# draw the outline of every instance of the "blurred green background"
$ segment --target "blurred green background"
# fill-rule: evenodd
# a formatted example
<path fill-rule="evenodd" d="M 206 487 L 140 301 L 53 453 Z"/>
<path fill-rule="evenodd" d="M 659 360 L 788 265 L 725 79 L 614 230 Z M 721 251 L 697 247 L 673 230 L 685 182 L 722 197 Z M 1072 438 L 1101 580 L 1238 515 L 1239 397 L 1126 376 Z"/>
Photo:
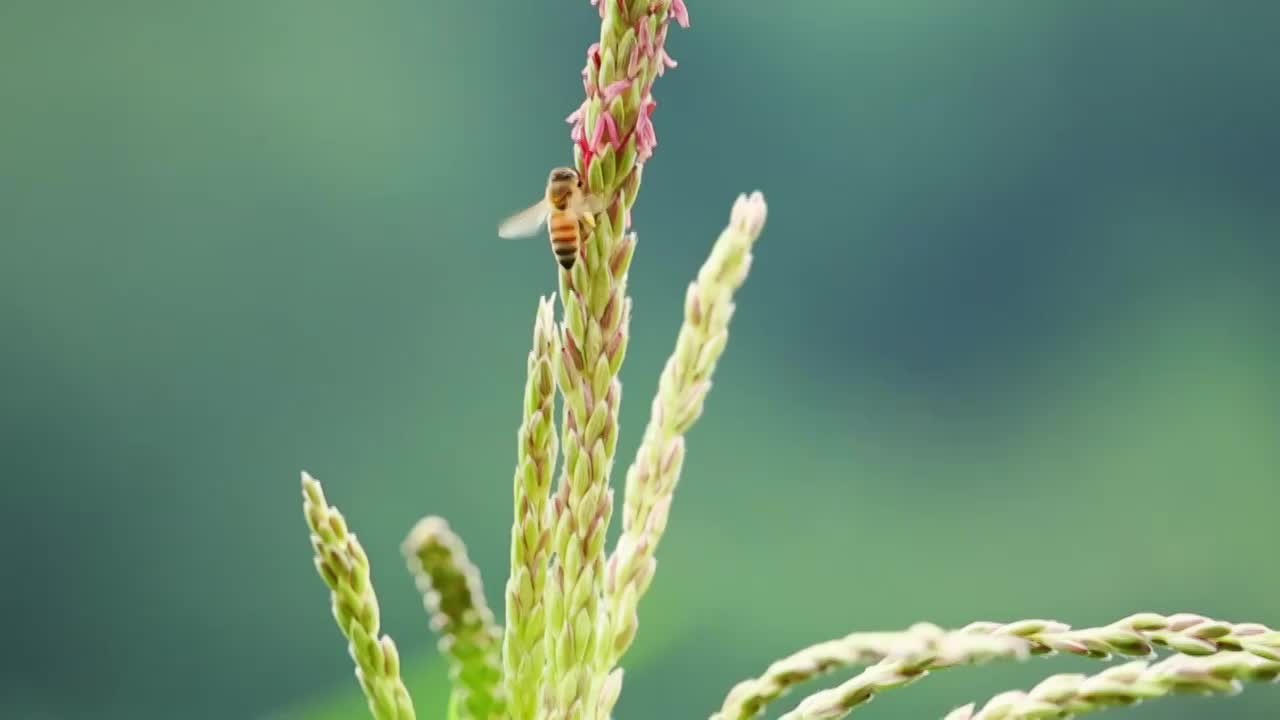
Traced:
<path fill-rule="evenodd" d="M 657 149 L 633 218 L 641 241 L 629 285 L 635 304 L 618 463 L 630 461 L 680 318 L 682 297 L 739 191 L 765 190 L 771 212 L 705 415 L 690 437 L 690 453 L 619 704 L 619 718 L 706 718 L 732 684 L 799 646 L 854 630 L 1041 616 L 1088 625 L 1146 609 L 1279 624 L 1276 513 L 1280 497 L 1280 93 L 1280 4 L 1270 1 L 688 1 L 694 28 L 670 33 L 669 49 L 681 65 L 658 82 Z M 544 239 L 507 244 L 494 235 L 499 218 L 536 200 L 549 167 L 570 160 L 566 115 L 581 101 L 580 69 L 599 22 L 588 2 L 225 0 L 215 2 L 7 0 L 0 9 L 0 379 L 0 610 L 9 623 L 0 668 L 0 717 L 27 720 L 191 718 L 363 718 L 363 708 L 308 547 L 297 482 L 303 468 L 319 477 L 369 549 L 386 627 L 402 648 L 421 718 L 442 717 L 444 672 L 397 544 L 421 514 L 442 513 L 466 539 L 496 609 L 505 578 L 516 424 L 536 297 L 554 290 L 554 266 Z M 1092 664 L 1061 659 L 942 673 L 867 707 L 867 718 L 938 717 L 955 705 Z M 1177 699 L 1114 714 L 1137 718 L 1265 718 L 1280 711 L 1280 690 L 1261 687 L 1229 700 Z"/>

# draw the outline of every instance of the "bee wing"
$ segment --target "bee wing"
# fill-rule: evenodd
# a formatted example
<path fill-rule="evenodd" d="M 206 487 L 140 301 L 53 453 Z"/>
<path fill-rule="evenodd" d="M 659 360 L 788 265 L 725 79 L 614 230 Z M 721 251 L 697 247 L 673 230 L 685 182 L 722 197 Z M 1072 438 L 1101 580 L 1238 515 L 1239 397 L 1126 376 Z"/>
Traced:
<path fill-rule="evenodd" d="M 609 198 L 604 195 L 596 194 L 586 196 L 582 203 L 582 207 L 585 212 L 594 215 L 606 210 L 609 203 Z"/>
<path fill-rule="evenodd" d="M 549 216 L 549 206 L 545 199 L 505 219 L 498 227 L 498 234 L 500 238 L 510 239 L 528 237 L 536 233 Z"/>

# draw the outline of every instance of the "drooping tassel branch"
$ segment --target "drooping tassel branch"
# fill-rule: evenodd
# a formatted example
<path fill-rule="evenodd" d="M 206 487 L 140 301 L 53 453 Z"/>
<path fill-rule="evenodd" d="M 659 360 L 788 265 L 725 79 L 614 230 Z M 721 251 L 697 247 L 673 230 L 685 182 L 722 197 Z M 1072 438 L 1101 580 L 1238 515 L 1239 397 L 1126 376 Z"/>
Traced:
<path fill-rule="evenodd" d="M 851 702 L 858 705 L 880 690 L 905 684 L 929 671 L 1003 657 L 1014 658 L 1059 653 L 1108 660 L 1111 656 L 1150 657 L 1158 645 L 1186 655 L 1201 656 L 1219 652 L 1244 651 L 1265 660 L 1280 660 L 1280 634 L 1264 625 L 1249 623 L 1231 624 L 1187 612 L 1166 616 L 1145 611 L 1097 628 L 1070 629 L 1070 625 L 1051 620 L 1020 620 L 1015 623 L 973 623 L 946 633 L 935 625 L 920 624 L 902 633 L 857 633 L 811 646 L 772 664 L 761 676 L 737 684 L 724 700 L 724 704 L 712 720 L 747 720 L 760 714 L 765 705 L 806 680 L 845 667 L 883 663 L 809 703 L 811 708 L 820 702 Z M 992 647 L 971 646 L 975 638 L 1003 638 L 1012 641 L 1006 652 L 992 653 Z"/>
<path fill-rule="evenodd" d="M 875 663 L 867 670 L 835 688 L 813 694 L 785 717 L 789 720 L 842 717 L 883 690 L 908 684 L 931 671 L 958 665 L 974 664 L 997 658 L 1021 659 L 1032 655 L 1069 654 L 1106 660 L 1113 656 L 1152 657 L 1158 645 L 1187 656 L 1204 656 L 1227 652 L 1245 652 L 1263 660 L 1280 661 L 1280 633 L 1262 625 L 1247 623 L 1233 624 L 1186 612 L 1167 616 L 1151 613 L 1138 613 L 1101 627 L 1076 629 L 1059 622 L 1047 620 L 1025 620 L 1012 623 L 976 622 L 954 631 L 946 631 L 924 623 L 901 633 L 856 633 L 806 648 L 771 665 L 761 677 L 737 684 L 712 720 L 744 720 L 758 716 L 766 704 L 793 687 L 825 672 L 841 668 Z M 1002 640 L 1011 643 L 1002 648 L 972 644 L 979 639 Z"/>
<path fill-rule="evenodd" d="M 1177 655 L 1155 664 L 1139 661 L 1112 667 L 1092 676 L 1080 674 L 1062 674 L 1051 676 L 1027 692 L 1014 691 L 995 696 L 980 710 L 973 704 L 956 709 L 947 715 L 945 720 L 1033 720 L 1074 717 L 1118 706 L 1128 706 L 1177 693 L 1210 694 L 1235 694 L 1243 690 L 1243 682 L 1275 682 L 1280 675 L 1280 662 L 1241 652 L 1225 652 L 1203 657 Z"/>

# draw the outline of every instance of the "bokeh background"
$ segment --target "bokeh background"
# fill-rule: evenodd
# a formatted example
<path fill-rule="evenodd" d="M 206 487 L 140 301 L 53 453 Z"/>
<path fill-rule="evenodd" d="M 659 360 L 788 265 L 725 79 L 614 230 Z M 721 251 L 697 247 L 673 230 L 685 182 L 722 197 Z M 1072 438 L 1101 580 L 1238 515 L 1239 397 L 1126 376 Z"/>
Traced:
<path fill-rule="evenodd" d="M 682 295 L 740 191 L 765 190 L 771 212 L 706 412 L 689 439 L 691 449 L 619 705 L 619 718 L 706 718 L 733 683 L 797 647 L 850 631 L 1038 616 L 1091 625 L 1149 608 L 1279 624 L 1276 509 L 1280 500 L 1280 160 L 1279 3 L 1259 1 L 689 1 L 694 28 L 669 36 L 679 67 L 658 81 L 657 147 L 634 215 L 640 241 L 630 287 L 635 303 L 619 465 L 631 458 L 680 319 Z M 421 718 L 442 717 L 444 672 L 397 544 L 423 513 L 444 514 L 466 539 L 496 608 L 505 577 L 519 397 L 536 298 L 555 289 L 546 241 L 499 242 L 495 223 L 537 198 L 548 167 L 571 159 L 565 117 L 580 101 L 579 71 L 599 21 L 587 2 L 224 0 L 215 3 L 6 1 L 0 9 L 0 478 L 0 614 L 8 620 L 0 666 L 0 717 L 27 720 L 364 717 L 350 665 L 309 557 L 297 473 L 313 472 L 359 533 L 371 557 L 387 629 L 402 647 Z M 935 717 L 959 704 L 1092 664 L 1064 659 L 945 672 L 867 707 L 867 718 Z M 1261 687 L 1231 700 L 1180 699 L 1114 714 L 1137 718 L 1265 718 L 1280 713 L 1280 690 Z"/>

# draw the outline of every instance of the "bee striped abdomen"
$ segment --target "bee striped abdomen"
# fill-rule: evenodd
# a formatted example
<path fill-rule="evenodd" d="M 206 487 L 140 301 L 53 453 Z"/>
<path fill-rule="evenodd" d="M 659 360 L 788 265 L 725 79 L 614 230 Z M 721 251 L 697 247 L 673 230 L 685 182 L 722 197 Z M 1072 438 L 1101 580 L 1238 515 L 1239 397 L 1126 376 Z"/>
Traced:
<path fill-rule="evenodd" d="M 548 220 L 548 224 L 551 246 L 554 253 L 560 265 L 567 270 L 573 267 L 578 252 L 579 240 L 579 230 L 577 221 L 570 213 L 552 212 Z"/>

